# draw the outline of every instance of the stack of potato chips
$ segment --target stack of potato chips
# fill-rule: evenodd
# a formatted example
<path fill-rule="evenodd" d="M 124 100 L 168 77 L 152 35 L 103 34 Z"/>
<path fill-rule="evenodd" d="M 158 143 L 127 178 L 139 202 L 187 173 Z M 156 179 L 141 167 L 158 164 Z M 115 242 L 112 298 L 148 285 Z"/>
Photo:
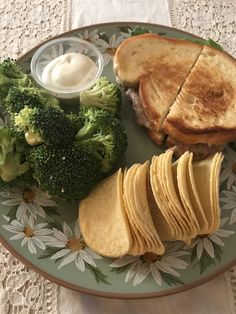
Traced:
<path fill-rule="evenodd" d="M 100 254 L 109 257 L 119 257 L 127 254 L 134 255 L 139 255 L 150 252 L 160 255 L 164 253 L 165 249 L 162 241 L 174 241 L 179 240 L 189 243 L 198 235 L 211 234 L 219 228 L 220 220 L 219 193 L 219 180 L 221 165 L 223 158 L 222 153 L 217 153 L 201 161 L 193 162 L 193 153 L 186 152 L 176 161 L 172 163 L 173 151 L 167 151 L 166 153 L 153 157 L 151 162 L 147 161 L 142 164 L 138 163 L 123 172 L 121 168 L 115 173 L 101 182 L 85 200 L 81 201 L 79 209 L 79 222 L 82 234 L 87 245 Z"/>

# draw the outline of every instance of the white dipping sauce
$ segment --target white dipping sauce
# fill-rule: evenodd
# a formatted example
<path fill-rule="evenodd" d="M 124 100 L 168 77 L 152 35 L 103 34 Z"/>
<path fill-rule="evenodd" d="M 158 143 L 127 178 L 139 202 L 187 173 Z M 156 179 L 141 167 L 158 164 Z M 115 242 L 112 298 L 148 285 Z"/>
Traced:
<path fill-rule="evenodd" d="M 69 53 L 64 55 L 63 55 L 56 58 L 47 64 L 42 73 L 42 79 L 43 83 L 52 88 L 65 91 L 75 90 L 88 83 L 94 78 L 98 70 L 98 69 L 94 61 L 87 56 L 80 53 Z"/>

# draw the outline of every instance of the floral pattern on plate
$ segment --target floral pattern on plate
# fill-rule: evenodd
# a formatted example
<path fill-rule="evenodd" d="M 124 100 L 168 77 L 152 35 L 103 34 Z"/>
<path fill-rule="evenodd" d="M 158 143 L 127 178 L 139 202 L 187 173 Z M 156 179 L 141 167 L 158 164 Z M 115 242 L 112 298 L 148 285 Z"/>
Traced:
<path fill-rule="evenodd" d="M 190 253 L 182 249 L 183 243 L 179 242 L 175 242 L 167 245 L 165 253 L 161 256 L 151 253 L 146 253 L 140 256 L 125 256 L 114 261 L 114 262 L 109 266 L 113 268 L 112 271 L 121 272 L 127 269 L 127 273 L 125 278 L 125 282 L 132 281 L 133 286 L 137 286 L 141 283 L 151 274 L 156 283 L 161 286 L 164 281 L 169 285 L 178 284 L 183 283 L 177 278 L 181 276 L 175 269 L 187 269 L 188 263 L 179 257 L 181 257 L 190 254 Z"/>
<path fill-rule="evenodd" d="M 33 187 L 30 189 L 24 190 L 17 188 L 5 191 L 0 192 L 0 196 L 8 199 L 1 202 L 2 205 L 6 205 L 11 207 L 16 205 L 15 211 L 11 212 L 11 216 L 22 222 L 27 218 L 27 214 L 31 214 L 35 220 L 38 216 L 46 218 L 46 214 L 43 206 L 50 207 L 56 207 L 57 203 L 51 199 L 51 196 L 47 193 L 40 191 L 37 187 Z"/>
<path fill-rule="evenodd" d="M 235 223 L 236 221 L 236 186 L 234 185 L 231 190 L 232 191 L 222 191 L 223 197 L 221 197 L 221 202 L 224 203 L 226 203 L 222 206 L 222 210 L 228 210 L 231 212 L 230 215 L 229 225 L 231 225 Z"/>
<path fill-rule="evenodd" d="M 0 191 L 0 196 L 5 200 L 0 203 L 9 208 L 8 213 L 2 217 L 10 224 L 1 226 L 9 232 L 15 233 L 16 234 L 8 239 L 13 240 L 18 240 L 22 239 L 21 245 L 22 247 L 27 243 L 30 254 L 37 254 L 37 247 L 42 250 L 46 250 L 46 242 L 52 240 L 52 237 L 47 235 L 54 233 L 50 226 L 48 218 L 55 215 L 59 215 L 56 209 L 57 203 L 53 200 L 49 194 L 41 191 L 37 187 L 33 186 L 27 189 L 14 188 L 7 190 Z"/>
<path fill-rule="evenodd" d="M 55 261 L 59 263 L 58 270 L 67 265 L 71 263 L 74 263 L 77 269 L 84 273 L 86 266 L 93 274 L 97 282 L 101 281 L 108 284 L 106 277 L 97 266 L 94 260 L 102 259 L 102 257 L 97 254 L 88 247 L 84 241 L 80 232 L 78 223 L 76 221 L 73 233 L 69 225 L 65 221 L 62 226 L 61 230 L 54 228 L 52 230 L 53 235 L 46 244 L 45 254 L 42 255 L 38 258 L 45 258 L 50 257 L 50 259 Z"/>
<path fill-rule="evenodd" d="M 221 261 L 222 251 L 221 247 L 225 246 L 225 244 L 221 238 L 226 238 L 235 233 L 234 231 L 222 229 L 222 228 L 229 220 L 228 216 L 221 219 L 220 228 L 215 232 L 211 234 L 204 236 L 198 236 L 194 239 L 192 241 L 190 245 L 185 247 L 191 249 L 191 262 L 199 265 L 200 269 L 200 273 L 203 273 L 211 264 L 215 264 L 216 260 L 219 262 Z"/>
<path fill-rule="evenodd" d="M 101 256 L 100 256 L 87 247 L 81 235 L 78 224 L 76 222 L 74 230 L 74 235 L 68 224 L 64 222 L 63 225 L 63 231 L 58 230 L 54 228 L 53 231 L 53 238 L 46 244 L 51 248 L 58 248 L 57 252 L 50 257 L 53 260 L 61 260 L 58 266 L 58 269 L 74 261 L 76 266 L 80 271 L 85 271 L 85 262 L 95 267 L 97 267 L 93 259 L 101 259 Z"/>
<path fill-rule="evenodd" d="M 22 248 L 27 242 L 28 248 L 31 254 L 37 254 L 37 247 L 41 249 L 41 250 L 45 250 L 46 246 L 45 243 L 51 239 L 51 237 L 47 235 L 52 233 L 52 229 L 44 228 L 49 224 L 45 223 L 40 223 L 36 225 L 35 226 L 34 220 L 32 215 L 30 215 L 29 219 L 25 216 L 22 223 L 16 220 L 12 220 L 9 225 L 3 225 L 2 227 L 10 232 L 16 234 L 8 239 L 13 240 L 22 240 L 21 243 Z"/>
<path fill-rule="evenodd" d="M 236 153 L 233 148 L 229 145 L 228 145 L 225 150 L 224 153 L 224 160 L 222 165 L 222 169 L 221 178 L 220 178 L 222 183 L 225 182 L 227 183 L 227 189 L 231 189 L 232 185 L 236 182 Z"/>

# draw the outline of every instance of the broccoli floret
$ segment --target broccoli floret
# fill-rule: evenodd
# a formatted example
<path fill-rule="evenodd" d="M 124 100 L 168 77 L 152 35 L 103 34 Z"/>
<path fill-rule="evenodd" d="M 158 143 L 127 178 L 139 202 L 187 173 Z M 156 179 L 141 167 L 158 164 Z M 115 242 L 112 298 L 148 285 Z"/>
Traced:
<path fill-rule="evenodd" d="M 80 114 L 77 114 L 72 112 L 68 114 L 66 114 L 66 116 L 71 122 L 73 126 L 76 133 L 81 129 L 84 123 L 82 118 Z"/>
<path fill-rule="evenodd" d="M 21 87 L 15 86 L 10 88 L 8 93 L 5 99 L 3 104 L 6 111 L 11 114 L 19 113 L 25 106 L 32 108 L 36 107 L 37 108 L 43 108 L 49 106 L 55 107 L 59 110 L 60 110 L 59 103 L 59 101 L 48 93 L 42 89 L 41 89 L 34 87 Z"/>
<path fill-rule="evenodd" d="M 16 86 L 18 87 L 20 86 L 25 87 L 32 86 L 32 83 L 28 74 L 25 74 L 18 65 L 14 61 L 10 59 L 7 59 L 0 63 L 0 87 L 1 85 L 0 94 L 0 101 L 3 102 L 5 97 L 7 96 L 9 90 L 12 86 Z"/>
<path fill-rule="evenodd" d="M 16 138 L 11 135 L 11 130 L 6 127 L 0 127 L 0 177 L 4 182 L 8 182 L 13 181 L 16 177 L 20 176 L 28 171 L 30 167 L 28 162 L 26 161 L 24 151 L 24 145 L 20 142 Z"/>
<path fill-rule="evenodd" d="M 109 81 L 106 77 L 101 77 L 101 78 L 97 80 L 96 84 L 90 89 L 81 93 L 80 96 L 80 102 L 81 106 L 90 107 L 95 106 L 116 114 L 120 113 L 121 105 L 121 92 L 119 88 L 113 83 Z"/>
<path fill-rule="evenodd" d="M 76 143 L 84 148 L 92 154 L 100 162 L 103 172 L 106 173 L 114 168 L 115 165 L 125 151 L 127 147 L 127 136 L 121 121 L 117 116 L 111 113 L 101 109 L 93 108 L 84 108 L 80 113 L 83 118 L 84 124 L 82 128 L 78 132 L 76 135 Z"/>
<path fill-rule="evenodd" d="M 75 134 L 75 130 L 72 123 L 66 116 L 63 112 L 57 109 L 52 107 L 38 108 L 30 108 L 26 106 L 19 113 L 15 115 L 14 120 L 15 125 L 19 132 L 24 132 L 27 143 L 32 146 L 38 145 L 42 143 L 50 144 L 55 145 L 66 145 L 73 142 Z"/>
<path fill-rule="evenodd" d="M 15 87 L 16 86 L 12 87 L 11 87 L 4 102 L 4 106 L 7 112 L 11 114 L 19 113 L 25 106 L 32 108 L 36 107 L 38 108 L 43 107 L 43 106 L 37 94 L 35 93 L 33 88 Z"/>
<path fill-rule="evenodd" d="M 81 127 L 77 133 L 76 135 L 76 139 L 79 140 L 86 140 L 84 139 L 89 138 L 94 135 L 93 134 L 97 132 L 97 130 L 101 127 L 105 127 L 110 124 L 110 120 L 112 117 L 112 120 L 115 116 L 111 113 L 102 109 L 101 109 L 94 107 L 89 108 L 81 107 L 79 115 L 81 123 Z"/>
<path fill-rule="evenodd" d="M 21 188 L 26 189 L 37 184 L 37 183 L 33 177 L 33 174 L 30 168 L 28 171 L 21 175 L 17 176 L 14 180 L 6 182 L 1 179 L 0 180 L 0 190 L 3 190 L 11 188 Z"/>
<path fill-rule="evenodd" d="M 34 177 L 38 182 L 41 189 L 52 195 L 70 200 L 81 199 L 87 195 L 91 189 L 98 181 L 101 177 L 101 172 L 99 167 L 99 163 L 95 158 L 82 148 L 73 146 L 55 148 L 55 147 L 43 144 L 36 147 L 31 148 L 29 160 L 34 170 Z"/>
<path fill-rule="evenodd" d="M 1 151 L 0 160 L 0 164 L 4 164 L 6 162 L 7 156 L 10 153 L 14 150 L 15 138 L 12 138 L 9 129 L 6 127 L 2 127 L 4 126 L 0 127 L 0 143 Z"/>
<path fill-rule="evenodd" d="M 28 75 L 26 75 L 15 61 L 9 58 L 7 58 L 2 62 L 0 66 L 2 74 L 4 74 L 6 77 L 20 80 L 24 80 L 28 81 Z"/>

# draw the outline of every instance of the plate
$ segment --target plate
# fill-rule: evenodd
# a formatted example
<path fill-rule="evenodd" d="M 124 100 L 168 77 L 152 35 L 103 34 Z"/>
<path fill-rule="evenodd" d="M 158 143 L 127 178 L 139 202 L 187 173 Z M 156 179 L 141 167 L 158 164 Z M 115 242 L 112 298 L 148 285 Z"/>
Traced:
<path fill-rule="evenodd" d="M 225 157 L 221 175 L 220 198 L 222 213 L 220 229 L 214 234 L 196 238 L 190 247 L 180 242 L 167 243 L 166 253 L 162 256 L 156 256 L 148 254 L 138 257 L 127 256 L 119 259 L 102 258 L 87 248 L 81 240 L 77 222 L 77 213 L 78 203 L 70 203 L 49 199 L 37 190 L 27 197 L 34 199 L 33 205 L 24 203 L 22 191 L 14 190 L 0 193 L 1 211 L 0 219 L 1 241 L 16 257 L 29 267 L 58 284 L 78 291 L 100 296 L 120 298 L 147 298 L 176 293 L 203 283 L 223 272 L 236 263 L 235 245 L 236 241 L 236 184 L 236 153 L 229 145 L 225 151 Z M 93 43 L 98 46 L 104 57 L 105 63 L 104 73 L 110 80 L 116 81 L 112 70 L 112 60 L 116 47 L 133 32 L 139 32 L 141 27 L 145 28 L 152 32 L 165 36 L 177 38 L 197 38 L 192 35 L 178 30 L 158 25 L 126 22 L 128 23 L 112 23 L 95 25 L 74 30 L 59 36 L 77 36 Z M 143 128 L 137 125 L 133 111 L 124 98 L 122 116 L 128 136 L 128 148 L 123 161 L 129 166 L 136 162 L 142 162 L 164 151 L 165 147 L 159 147 L 152 143 Z M 37 47 L 25 54 L 19 61 L 20 65 L 29 72 L 30 60 Z M 25 211 L 31 217 L 27 223 L 21 221 L 21 214 Z M 53 238 L 52 246 L 47 246 L 47 240 Z"/>

